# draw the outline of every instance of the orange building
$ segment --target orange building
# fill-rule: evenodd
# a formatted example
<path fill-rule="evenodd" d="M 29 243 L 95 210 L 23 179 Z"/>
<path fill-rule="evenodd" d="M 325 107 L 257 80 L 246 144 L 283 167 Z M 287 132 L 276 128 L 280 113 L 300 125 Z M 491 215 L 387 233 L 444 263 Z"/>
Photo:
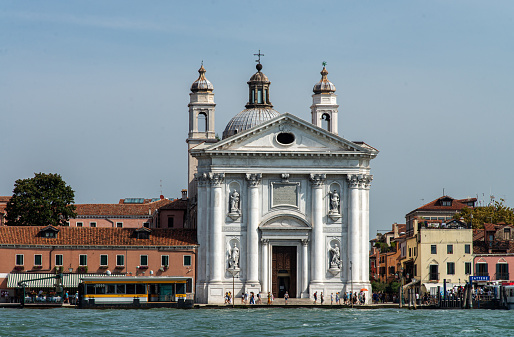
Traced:
<path fill-rule="evenodd" d="M 68 281 L 63 284 L 66 290 L 75 293 L 80 277 L 102 274 L 115 274 L 131 276 L 178 276 L 191 278 L 187 284 L 187 292 L 192 295 L 194 291 L 197 247 L 196 230 L 184 229 L 132 228 L 97 228 L 18 226 L 0 226 L 0 289 L 5 296 L 1 300 L 8 301 L 19 295 L 15 292 L 19 282 L 52 275 L 58 273 L 64 273 Z M 39 290 L 48 286 L 49 283 L 28 282 L 28 287 Z"/>

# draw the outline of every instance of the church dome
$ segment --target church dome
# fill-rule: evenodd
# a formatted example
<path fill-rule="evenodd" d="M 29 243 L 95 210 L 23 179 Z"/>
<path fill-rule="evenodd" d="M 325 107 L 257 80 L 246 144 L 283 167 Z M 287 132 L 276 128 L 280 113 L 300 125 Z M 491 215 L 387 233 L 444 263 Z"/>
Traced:
<path fill-rule="evenodd" d="M 332 93 L 336 91 L 335 85 L 328 80 L 327 78 L 328 72 L 325 67 L 325 65 L 324 64 L 323 69 L 320 73 L 322 76 L 321 80 L 317 83 L 315 84 L 313 88 L 313 92 L 316 94 L 327 93 Z"/>
<path fill-rule="evenodd" d="M 259 125 L 280 115 L 279 112 L 271 108 L 258 108 L 257 107 L 253 108 L 245 109 L 231 119 L 227 125 L 223 133 L 223 139 L 234 135 L 242 132 L 255 126 Z"/>
<path fill-rule="evenodd" d="M 198 71 L 200 75 L 199 75 L 198 79 L 194 81 L 192 85 L 190 90 L 193 92 L 206 91 L 210 92 L 213 91 L 213 86 L 211 82 L 205 78 L 205 75 L 206 71 L 202 63 L 201 67 Z"/>

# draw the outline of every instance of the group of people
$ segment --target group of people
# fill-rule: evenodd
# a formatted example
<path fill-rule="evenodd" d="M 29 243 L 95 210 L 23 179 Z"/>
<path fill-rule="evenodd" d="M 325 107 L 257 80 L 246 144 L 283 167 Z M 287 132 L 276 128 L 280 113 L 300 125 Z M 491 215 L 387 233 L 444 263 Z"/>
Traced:
<path fill-rule="evenodd" d="M 342 295 L 338 292 L 334 295 L 332 292 L 330 295 L 330 303 L 332 306 L 335 302 L 336 305 L 349 305 L 353 304 L 355 305 L 360 304 L 362 305 L 366 303 L 366 296 L 365 292 L 361 291 L 359 293 L 355 292 L 353 294 L 350 292 L 343 292 Z M 320 304 L 323 305 L 325 301 L 324 295 L 322 291 L 319 295 Z M 316 291 L 313 295 L 314 300 L 313 304 L 317 304 L 318 298 L 318 292 Z"/>

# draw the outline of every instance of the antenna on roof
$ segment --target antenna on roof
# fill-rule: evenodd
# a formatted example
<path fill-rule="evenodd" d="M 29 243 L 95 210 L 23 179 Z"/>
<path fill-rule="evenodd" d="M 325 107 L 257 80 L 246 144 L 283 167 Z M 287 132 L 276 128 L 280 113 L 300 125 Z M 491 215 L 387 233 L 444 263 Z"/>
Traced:
<path fill-rule="evenodd" d="M 445 196 L 445 189 L 443 187 L 443 191 L 442 195 Z"/>
<path fill-rule="evenodd" d="M 163 195 L 162 190 L 162 178 L 160 181 L 160 195 Z M 203 61 L 202 62 L 203 64 Z"/>

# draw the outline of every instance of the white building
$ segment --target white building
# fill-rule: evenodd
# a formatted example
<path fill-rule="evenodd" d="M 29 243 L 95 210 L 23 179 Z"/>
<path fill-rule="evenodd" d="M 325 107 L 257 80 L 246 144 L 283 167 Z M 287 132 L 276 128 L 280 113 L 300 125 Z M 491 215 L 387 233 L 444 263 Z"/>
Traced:
<path fill-rule="evenodd" d="M 214 102 L 213 85 L 206 79 L 204 66 L 199 69 L 200 77 L 192 84 L 190 97 L 189 162 L 190 198 L 197 201 L 196 210 L 199 248 L 196 287 L 198 303 L 223 303 L 225 292 L 232 291 L 233 274 L 235 278 L 236 297 L 243 291 L 261 293 L 265 299 L 269 291 L 280 298 L 287 290 L 291 298 L 312 298 L 314 293 L 324 293 L 327 298 L 332 293 L 347 291 L 358 292 L 362 287 L 370 290 L 368 250 L 369 234 L 369 218 L 370 160 L 376 157 L 378 151 L 362 142 L 352 142 L 337 136 L 338 108 L 334 86 L 327 78 L 328 71 L 323 67 L 321 81 L 314 86 L 311 123 L 287 113 L 281 114 L 275 110 L 270 102 L 270 81 L 261 71 L 263 66 L 259 63 L 249 82 L 249 100 L 244 110 L 238 114 L 228 123 L 221 141 L 216 141 L 214 133 Z"/>

